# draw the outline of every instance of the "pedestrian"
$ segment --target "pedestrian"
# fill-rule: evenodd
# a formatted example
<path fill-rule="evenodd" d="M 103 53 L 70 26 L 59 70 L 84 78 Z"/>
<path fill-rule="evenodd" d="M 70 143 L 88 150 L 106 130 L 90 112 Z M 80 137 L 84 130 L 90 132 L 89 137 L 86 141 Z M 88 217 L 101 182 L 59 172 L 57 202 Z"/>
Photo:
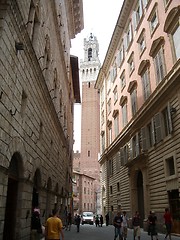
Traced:
<path fill-rule="evenodd" d="M 99 216 L 97 214 L 95 218 L 95 223 L 96 227 L 99 226 Z"/>
<path fill-rule="evenodd" d="M 105 216 L 106 220 L 106 226 L 110 225 L 109 224 L 109 215 L 108 212 Z"/>
<path fill-rule="evenodd" d="M 65 226 L 65 230 L 69 229 L 68 228 L 68 213 L 67 206 L 65 206 L 64 212 Z"/>
<path fill-rule="evenodd" d="M 154 211 L 150 211 L 150 213 L 148 217 L 149 226 L 148 230 L 148 234 L 151 236 L 151 240 L 153 240 L 153 236 L 157 237 L 156 238 L 156 240 L 158 240 L 157 232 L 156 227 L 157 218 Z"/>
<path fill-rule="evenodd" d="M 134 217 L 133 216 L 132 222 L 134 230 L 134 240 L 135 240 L 136 236 L 138 237 L 138 240 L 140 240 L 140 216 L 138 211 L 136 211 Z"/>
<path fill-rule="evenodd" d="M 123 211 L 122 220 L 122 236 L 124 240 L 126 240 L 127 236 L 127 232 L 128 222 L 128 218 L 126 214 L 126 211 Z"/>
<path fill-rule="evenodd" d="M 122 220 L 123 222 L 122 218 L 121 213 L 122 212 L 118 211 L 116 216 L 114 217 L 113 224 L 115 228 L 115 233 L 114 240 L 116 240 L 116 239 L 118 236 L 119 234 L 119 240 L 122 240 L 121 228 Z"/>
<path fill-rule="evenodd" d="M 31 240 L 39 240 L 41 239 L 42 231 L 42 227 L 40 219 L 40 215 L 39 211 L 33 211 L 32 217 L 31 220 Z"/>
<path fill-rule="evenodd" d="M 53 209 L 52 214 L 53 216 L 48 218 L 46 222 L 45 231 L 45 239 L 50 240 L 59 240 L 60 238 L 60 236 L 62 236 L 62 240 L 64 240 L 63 227 L 61 219 L 58 216 L 58 211 L 57 209 Z"/>
<path fill-rule="evenodd" d="M 152 216 L 152 212 L 150 210 L 148 218 L 148 235 L 151 235 L 151 224 L 150 224 Z"/>
<path fill-rule="evenodd" d="M 103 216 L 101 214 L 100 219 L 100 225 L 102 228 L 103 222 Z"/>
<path fill-rule="evenodd" d="M 72 220 L 71 213 L 69 211 L 67 218 L 67 228 L 70 232 L 71 228 Z"/>
<path fill-rule="evenodd" d="M 75 218 L 75 223 L 77 227 L 77 232 L 81 231 L 80 230 L 80 224 L 81 220 L 80 215 L 76 215 Z"/>
<path fill-rule="evenodd" d="M 168 235 L 170 240 L 171 240 L 171 236 L 172 224 L 173 222 L 171 214 L 169 210 L 169 208 L 165 208 L 164 218 L 165 222 L 166 230 L 166 234 L 165 238 L 166 240 Z"/>

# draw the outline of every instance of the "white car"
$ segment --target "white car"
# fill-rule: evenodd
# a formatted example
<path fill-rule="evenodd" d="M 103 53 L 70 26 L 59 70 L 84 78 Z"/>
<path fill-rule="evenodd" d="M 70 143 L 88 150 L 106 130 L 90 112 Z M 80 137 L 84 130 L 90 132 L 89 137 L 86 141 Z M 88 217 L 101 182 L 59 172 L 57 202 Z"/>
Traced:
<path fill-rule="evenodd" d="M 86 223 L 89 224 L 93 225 L 94 223 L 94 216 L 93 212 L 83 212 L 82 215 L 82 225 Z"/>

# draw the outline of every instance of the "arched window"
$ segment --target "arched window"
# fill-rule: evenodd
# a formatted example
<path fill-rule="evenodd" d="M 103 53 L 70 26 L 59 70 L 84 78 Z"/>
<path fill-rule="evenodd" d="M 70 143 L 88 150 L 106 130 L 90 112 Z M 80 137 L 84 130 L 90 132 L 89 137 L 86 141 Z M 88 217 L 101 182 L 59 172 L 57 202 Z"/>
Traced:
<path fill-rule="evenodd" d="M 92 57 L 92 48 L 89 48 L 88 51 L 88 61 L 90 61 Z"/>

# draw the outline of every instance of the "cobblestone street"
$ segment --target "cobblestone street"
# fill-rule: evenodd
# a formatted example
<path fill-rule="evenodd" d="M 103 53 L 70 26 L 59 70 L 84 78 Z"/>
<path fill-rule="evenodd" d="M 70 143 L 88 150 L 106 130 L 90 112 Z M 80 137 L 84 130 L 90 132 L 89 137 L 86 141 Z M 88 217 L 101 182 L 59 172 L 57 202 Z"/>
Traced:
<path fill-rule="evenodd" d="M 110 224 L 107 228 L 104 224 L 103 227 L 97 227 L 89 225 L 81 225 L 80 227 L 80 231 L 78 234 L 76 231 L 76 226 L 72 224 L 71 231 L 64 231 L 65 239 L 66 240 L 113 240 L 114 238 L 114 227 L 111 225 Z M 149 237 L 146 231 L 145 233 L 142 229 L 141 236 L 141 240 L 150 240 L 150 235 Z M 128 229 L 128 235 L 127 240 L 133 240 L 133 231 L 132 229 Z M 163 240 L 165 236 L 164 234 L 158 234 L 158 240 Z M 172 240 L 179 240 L 180 238 L 179 236 L 172 236 Z"/>

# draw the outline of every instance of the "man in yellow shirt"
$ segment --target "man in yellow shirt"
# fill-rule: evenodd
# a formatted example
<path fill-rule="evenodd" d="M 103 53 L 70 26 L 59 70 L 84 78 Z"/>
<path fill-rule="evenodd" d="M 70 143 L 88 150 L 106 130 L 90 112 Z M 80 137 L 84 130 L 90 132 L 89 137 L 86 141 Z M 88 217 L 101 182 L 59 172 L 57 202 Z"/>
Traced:
<path fill-rule="evenodd" d="M 52 213 L 53 215 L 53 216 L 48 218 L 46 222 L 45 232 L 45 236 L 47 240 L 59 240 L 60 238 L 60 236 L 62 236 L 62 240 L 64 240 L 64 235 L 62 229 L 63 227 L 61 219 L 57 216 L 58 214 L 58 210 L 54 209 Z"/>

